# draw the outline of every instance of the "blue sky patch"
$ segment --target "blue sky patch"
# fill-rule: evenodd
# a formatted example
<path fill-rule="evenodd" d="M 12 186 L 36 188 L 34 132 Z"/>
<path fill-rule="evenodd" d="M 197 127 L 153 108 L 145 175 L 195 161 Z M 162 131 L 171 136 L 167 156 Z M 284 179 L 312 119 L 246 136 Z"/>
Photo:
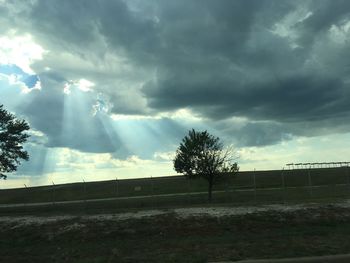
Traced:
<path fill-rule="evenodd" d="M 0 74 L 8 75 L 8 76 L 12 75 L 16 75 L 17 79 L 25 84 L 29 89 L 34 88 L 38 81 L 39 81 L 39 77 L 36 75 L 31 75 L 25 72 L 19 67 L 17 65 L 11 64 L 6 64 L 4 65 L 0 65 Z"/>

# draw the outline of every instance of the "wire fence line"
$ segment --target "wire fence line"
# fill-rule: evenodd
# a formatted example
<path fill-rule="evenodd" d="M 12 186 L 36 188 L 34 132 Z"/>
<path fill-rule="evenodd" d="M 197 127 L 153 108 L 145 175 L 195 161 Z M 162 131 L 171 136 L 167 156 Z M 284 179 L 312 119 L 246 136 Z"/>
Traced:
<path fill-rule="evenodd" d="M 98 182 L 85 182 L 61 185 L 53 183 L 49 186 L 29 187 L 18 189 L 0 190 L 0 202 L 3 206 L 17 204 L 37 204 L 49 205 L 76 204 L 81 203 L 89 207 L 108 204 L 117 207 L 142 207 L 147 206 L 154 207 L 172 205 L 186 205 L 207 203 L 207 197 L 208 183 L 202 179 L 187 179 L 183 176 L 170 176 L 168 177 L 154 177 L 138 179 L 113 180 Z M 234 176 L 228 174 L 224 175 L 217 182 L 213 189 L 213 202 L 246 204 L 255 203 L 280 203 L 350 197 L 350 180 L 349 167 L 330 168 L 287 169 L 268 171 L 243 171 Z"/>

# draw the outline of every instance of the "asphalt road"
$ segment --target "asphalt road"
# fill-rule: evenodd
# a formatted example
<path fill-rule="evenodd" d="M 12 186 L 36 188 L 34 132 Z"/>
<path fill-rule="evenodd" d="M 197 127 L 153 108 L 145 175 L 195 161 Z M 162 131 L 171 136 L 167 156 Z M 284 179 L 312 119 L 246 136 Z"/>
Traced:
<path fill-rule="evenodd" d="M 350 261 L 350 254 L 345 254 L 343 255 L 335 255 L 327 256 L 309 257 L 292 258 L 278 259 L 274 259 L 254 260 L 231 261 L 219 262 L 211 262 L 214 263 L 349 263 Z"/>

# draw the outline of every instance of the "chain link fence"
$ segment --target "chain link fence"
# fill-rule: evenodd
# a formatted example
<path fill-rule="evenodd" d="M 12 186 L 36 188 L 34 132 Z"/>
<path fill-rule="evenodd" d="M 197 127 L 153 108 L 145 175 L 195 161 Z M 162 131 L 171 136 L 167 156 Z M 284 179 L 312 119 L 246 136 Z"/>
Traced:
<path fill-rule="evenodd" d="M 45 209 L 72 209 L 94 210 L 130 208 L 182 206 L 208 204 L 208 183 L 203 179 L 188 179 L 183 176 L 171 176 L 167 177 L 151 177 L 151 178 L 115 180 L 95 182 L 86 182 L 58 185 L 53 183 L 51 186 L 29 187 L 18 189 L 6 189 L 0 191 L 0 208 L 21 207 L 33 207 Z M 337 168 L 322 168 L 296 169 L 265 171 L 244 171 L 234 175 L 226 174 L 220 177 L 214 186 L 212 203 L 243 205 L 262 204 L 304 202 L 330 200 L 350 197 L 350 190 L 349 167 L 339 167 Z"/>

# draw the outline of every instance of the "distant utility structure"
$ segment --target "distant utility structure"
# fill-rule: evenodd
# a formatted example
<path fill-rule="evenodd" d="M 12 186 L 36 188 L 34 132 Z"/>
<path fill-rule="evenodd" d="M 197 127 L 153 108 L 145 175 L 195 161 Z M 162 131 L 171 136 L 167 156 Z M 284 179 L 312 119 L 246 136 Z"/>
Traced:
<path fill-rule="evenodd" d="M 303 169 L 320 168 L 331 168 L 344 167 L 348 167 L 350 166 L 350 162 L 317 162 L 313 163 L 290 163 L 286 164 L 286 167 L 289 169 Z"/>

